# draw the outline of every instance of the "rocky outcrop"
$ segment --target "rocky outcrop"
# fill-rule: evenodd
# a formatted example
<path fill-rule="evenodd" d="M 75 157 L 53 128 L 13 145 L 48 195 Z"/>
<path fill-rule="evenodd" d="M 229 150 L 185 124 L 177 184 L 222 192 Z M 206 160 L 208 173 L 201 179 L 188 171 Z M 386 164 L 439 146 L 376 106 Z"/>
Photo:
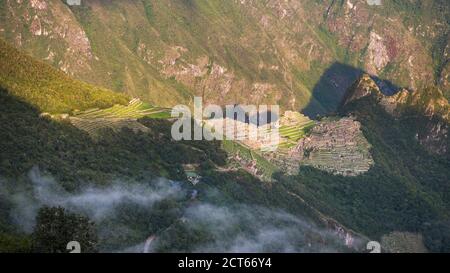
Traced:
<path fill-rule="evenodd" d="M 416 121 L 416 139 L 429 151 L 436 154 L 443 154 L 447 153 L 448 145 L 448 137 L 450 114 L 450 107 L 447 100 L 440 89 L 436 87 L 430 87 L 420 90 L 414 91 L 410 91 L 403 89 L 391 96 L 387 96 L 382 94 L 379 88 L 369 75 L 365 74 L 349 89 L 341 105 L 341 109 L 345 109 L 347 105 L 358 101 L 363 98 L 369 97 L 373 98 L 373 102 L 381 106 L 389 114 L 398 119 L 403 119 L 414 118 Z"/>
<path fill-rule="evenodd" d="M 370 34 L 370 40 L 368 48 L 367 60 L 366 65 L 367 71 L 372 74 L 377 75 L 390 61 L 387 48 L 386 47 L 382 37 L 373 31 Z"/>
<path fill-rule="evenodd" d="M 16 35 L 16 45 L 24 48 L 34 53 L 39 57 L 48 61 L 68 74 L 73 75 L 83 75 L 87 76 L 92 70 L 93 53 L 90 42 L 84 30 L 83 26 L 79 24 L 76 18 L 64 4 L 63 1 L 46 1 L 42 0 L 20 1 L 7 0 L 4 4 L 5 6 L 4 15 L 8 22 L 0 22 L 4 27 L 5 32 Z M 36 43 L 42 43 L 45 45 L 41 48 L 37 47 Z"/>
<path fill-rule="evenodd" d="M 218 104 L 239 103 L 280 104 L 283 110 L 298 110 L 313 105 L 320 114 L 335 110 L 348 81 L 342 78 L 348 73 L 337 73 L 323 77 L 327 70 L 336 63 L 358 64 L 358 68 L 390 80 L 398 85 L 418 89 L 435 81 L 434 63 L 432 51 L 437 38 L 448 30 L 448 24 L 437 18 L 430 21 L 424 18 L 437 9 L 427 4 L 418 7 L 425 15 L 416 17 L 417 26 L 403 19 L 411 14 L 388 1 L 382 1 L 380 5 L 372 5 L 365 1 L 289 1 L 273 0 L 267 1 L 235 0 L 188 5 L 186 1 L 163 0 L 159 1 L 82 1 L 80 6 L 67 5 L 65 1 L 33 1 L 6 0 L 1 1 L 0 36 L 70 74 L 83 80 L 132 95 L 162 106 L 172 106 L 179 103 L 189 104 L 193 95 L 204 96 L 204 101 Z M 446 87 L 447 69 L 443 65 L 440 81 Z M 315 94 L 330 93 L 324 98 Z"/>
<path fill-rule="evenodd" d="M 449 26 L 436 21 L 429 22 L 419 19 L 420 23 L 416 25 L 406 22 L 399 16 L 395 16 L 386 10 L 399 8 L 390 1 L 380 1 L 380 5 L 370 5 L 375 2 L 346 0 L 342 4 L 336 3 L 330 7 L 327 13 L 327 23 L 330 31 L 336 34 L 340 44 L 348 48 L 350 54 L 355 54 L 363 60 L 363 69 L 373 75 L 380 75 L 400 86 L 405 86 L 415 89 L 422 88 L 433 83 L 433 64 L 427 49 L 423 47 L 423 43 L 434 43 L 440 33 L 445 33 Z M 427 4 L 422 7 L 426 13 L 434 12 L 437 7 Z M 421 30 L 426 27 L 426 31 Z"/>
<path fill-rule="evenodd" d="M 363 74 L 348 90 L 343 99 L 341 104 L 341 108 L 342 108 L 349 104 L 362 98 L 370 96 L 374 96 L 378 99 L 382 97 L 382 94 L 379 88 L 373 79 L 367 74 Z"/>
<path fill-rule="evenodd" d="M 431 121 L 417 133 L 416 138 L 423 146 L 427 148 L 427 150 L 433 153 L 442 155 L 448 153 L 448 141 L 449 127 L 447 123 L 440 121 Z"/>

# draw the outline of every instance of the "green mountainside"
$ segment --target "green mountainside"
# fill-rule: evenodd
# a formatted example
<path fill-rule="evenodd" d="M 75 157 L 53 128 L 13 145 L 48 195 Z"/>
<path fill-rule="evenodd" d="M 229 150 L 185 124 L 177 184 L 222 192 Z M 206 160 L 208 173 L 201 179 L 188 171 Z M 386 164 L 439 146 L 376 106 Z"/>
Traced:
<path fill-rule="evenodd" d="M 340 108 L 339 114 L 354 116 L 361 124 L 364 135 L 372 146 L 371 151 L 375 165 L 365 174 L 354 177 L 333 176 L 312 168 L 302 167 L 297 176 L 283 176 L 282 181 L 291 187 L 292 191 L 298 194 L 308 202 L 323 212 L 334 217 L 344 225 L 378 240 L 394 232 L 410 232 L 423 235 L 426 247 L 431 251 L 448 251 L 449 229 L 450 184 L 448 179 L 450 175 L 449 162 L 448 120 L 443 121 L 442 111 L 436 111 L 432 117 L 415 105 L 430 104 L 429 95 L 418 98 L 413 92 L 404 103 L 398 102 L 399 94 L 390 97 L 382 95 L 375 82 L 365 75 L 350 88 Z M 433 137 L 439 145 L 440 149 L 429 149 L 429 143 L 422 141 Z M 442 101 L 442 93 L 431 87 L 427 92 L 434 90 L 435 101 Z M 394 99 L 398 112 L 394 114 L 388 99 Z M 445 105 L 436 104 L 434 109 L 449 109 L 448 103 L 445 99 Z M 415 104 L 410 103 L 414 98 L 418 99 Z M 440 128 L 439 132 L 427 128 Z"/>
<path fill-rule="evenodd" d="M 79 129 L 66 119 L 56 119 L 49 115 L 42 115 L 40 101 L 28 96 L 26 85 L 17 85 L 14 92 L 2 87 L 0 91 L 0 139 L 0 241 L 0 252 L 65 252 L 65 240 L 73 240 L 73 236 L 80 236 L 81 242 L 89 242 L 86 251 L 143 251 L 142 243 L 150 236 L 155 236 L 154 251 L 206 251 L 216 243 L 216 252 L 227 247 L 231 252 L 237 239 L 259 242 L 252 251 L 298 251 L 315 252 L 330 249 L 334 251 L 354 251 L 328 229 L 332 230 L 323 216 L 287 192 L 282 184 L 262 182 L 244 170 L 228 168 L 228 155 L 219 141 L 173 141 L 171 134 L 171 122 L 160 116 L 153 116 L 135 109 L 135 105 L 143 107 L 142 103 L 135 101 L 128 106 L 117 106 L 93 111 L 77 112 L 70 116 L 88 120 L 96 120 L 96 115 L 111 115 L 118 116 L 117 107 L 123 115 L 140 114 L 136 122 L 147 130 L 132 130 L 126 126 L 119 130 L 112 130 L 108 127 L 98 130 L 96 137 L 92 137 L 87 130 Z M 27 72 L 35 76 L 34 81 L 35 86 L 46 86 L 49 76 L 38 72 L 47 67 L 17 51 L 13 54 L 3 54 L 5 62 L 25 58 L 28 62 Z M 65 97 L 49 89 L 41 89 L 40 97 L 49 97 L 56 105 L 63 105 Z M 260 241 L 261 233 L 274 229 L 283 237 Z M 187 177 L 192 168 L 203 178 L 199 185 L 194 186 Z M 74 91 L 79 86 L 90 86 L 68 78 L 63 84 Z M 223 217 L 228 223 L 226 227 L 220 223 L 221 218 L 208 218 L 209 210 L 216 211 L 216 217 Z M 87 105 L 92 97 L 82 95 L 76 105 Z M 230 221 L 226 216 L 243 220 L 238 222 Z M 75 229 L 69 223 L 75 223 L 81 229 Z M 226 229 L 215 230 L 216 225 Z M 99 210 L 100 216 L 91 212 Z M 20 67 L 15 73 L 23 72 Z M 57 228 L 46 229 L 47 225 Z"/>
<path fill-rule="evenodd" d="M 82 195 L 85 190 L 95 188 L 94 192 L 87 190 L 88 194 L 106 191 L 106 197 L 100 196 L 99 201 L 109 197 L 116 202 L 114 215 L 97 218 L 91 215 L 99 240 L 95 249 L 102 251 L 143 251 L 143 246 L 127 250 L 123 248 L 140 244 L 152 234 L 158 239 L 154 251 L 195 251 L 217 242 L 216 251 L 223 251 L 225 246 L 220 241 L 232 243 L 235 237 L 244 236 L 258 240 L 259 226 L 255 229 L 255 222 L 260 221 L 261 228 L 277 228 L 279 234 L 293 237 L 287 242 L 282 238 L 270 243 L 261 242 L 264 248 L 257 248 L 252 251 L 297 251 L 316 252 L 331 249 L 335 251 L 352 251 L 333 235 L 321 232 L 331 227 L 318 212 L 301 202 L 294 196 L 290 195 L 282 184 L 262 182 L 242 169 L 227 169 L 227 155 L 219 143 L 206 141 L 174 142 L 170 134 L 170 123 L 160 119 L 144 119 L 139 122 L 150 130 L 135 132 L 127 128 L 117 131 L 105 129 L 95 140 L 87 133 L 67 123 L 42 118 L 34 107 L 1 90 L 0 95 L 1 104 L 0 117 L 2 124 L 1 136 L 0 189 L 0 252 L 11 252 L 50 251 L 50 244 L 58 244 L 51 249 L 65 252 L 65 241 L 71 238 L 70 229 L 55 239 L 40 241 L 35 231 L 26 229 L 25 221 L 35 221 L 29 214 L 21 214 L 23 209 L 33 215 L 33 210 L 45 205 L 60 204 L 60 198 Z M 131 196 L 124 200 L 116 200 L 114 195 L 109 195 L 109 189 L 114 190 L 117 185 L 122 185 L 118 195 L 126 194 L 128 188 L 137 187 L 132 194 L 146 190 L 145 198 L 149 198 L 168 187 L 178 192 L 148 205 L 139 200 L 134 202 Z M 218 215 L 224 211 L 243 222 L 228 222 L 227 229 L 218 235 L 213 228 L 219 224 L 212 217 L 213 225 L 207 222 L 209 212 L 200 219 L 191 214 L 203 208 L 217 209 Z M 197 166 L 197 173 L 203 177 L 202 182 L 194 188 L 188 180 L 184 171 L 185 165 Z M 50 198 L 41 194 L 56 187 Z M 176 180 L 159 182 L 160 176 Z M 90 215 L 86 210 L 81 210 L 82 215 Z M 306 245 L 311 245 L 310 249 L 302 249 Z M 79 206 L 86 203 L 73 203 Z M 276 214 L 279 209 L 285 212 Z"/>
<path fill-rule="evenodd" d="M 383 1 L 381 6 L 353 0 L 331 1 L 250 1 L 242 0 L 82 1 L 82 6 L 70 6 L 60 0 L 0 1 L 0 37 L 0 43 L 0 252 L 66 252 L 65 243 L 79 235 L 89 251 L 148 252 L 341 252 L 366 251 L 365 243 L 371 239 L 383 242 L 383 251 L 450 252 L 450 168 L 448 84 L 449 10 L 445 0 L 403 0 Z M 190 102 L 194 95 L 202 96 L 206 103 L 281 103 L 281 148 L 274 152 L 262 152 L 247 143 L 230 141 L 173 141 L 168 106 Z M 54 222 L 57 229 L 45 229 Z M 70 221 L 81 227 L 75 231 Z"/>
<path fill-rule="evenodd" d="M 29 56 L 23 54 L 16 49 L 0 39 L 0 81 L 0 87 L 7 90 L 12 95 L 22 99 L 42 112 L 61 113 L 69 112 L 77 109 L 82 110 L 97 107 L 103 108 L 111 106 L 115 104 L 126 104 L 129 100 L 126 95 L 123 95 L 79 81 L 72 79 L 62 72 L 42 62 L 34 60 Z"/>
<path fill-rule="evenodd" d="M 170 107 L 180 102 L 190 103 L 193 95 L 203 96 L 205 101 L 221 104 L 232 103 L 277 103 L 287 110 L 307 109 L 311 115 L 335 110 L 344 92 L 359 75 L 336 63 L 356 67 L 387 80 L 398 86 L 420 89 L 437 82 L 448 96 L 449 76 L 449 9 L 445 0 L 383 1 L 381 5 L 370 5 L 365 1 L 342 0 L 270 1 L 171 0 L 153 1 L 148 0 L 134 1 L 82 1 L 81 6 L 70 6 L 60 0 L 43 0 L 23 1 L 1 0 L 0 35 L 10 42 L 71 75 L 88 82 L 130 95 L 159 106 Z"/>

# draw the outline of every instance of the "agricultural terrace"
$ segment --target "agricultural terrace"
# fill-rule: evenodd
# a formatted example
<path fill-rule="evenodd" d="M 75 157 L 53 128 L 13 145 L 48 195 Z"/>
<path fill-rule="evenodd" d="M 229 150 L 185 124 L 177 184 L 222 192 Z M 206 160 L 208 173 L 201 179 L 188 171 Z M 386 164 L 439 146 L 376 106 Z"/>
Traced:
<path fill-rule="evenodd" d="M 281 152 L 285 151 L 297 145 L 298 141 L 307 135 L 315 125 L 315 121 L 311 120 L 307 117 L 297 112 L 286 111 L 283 117 L 281 117 L 280 122 L 279 135 L 280 133 L 280 143 L 279 148 Z"/>
<path fill-rule="evenodd" d="M 72 124 L 79 129 L 87 132 L 92 136 L 96 136 L 101 129 L 111 129 L 115 131 L 118 131 L 125 127 L 135 131 L 147 132 L 149 129 L 137 121 L 137 119 L 146 117 L 151 118 L 156 118 L 161 119 L 170 118 L 170 109 L 157 107 L 152 106 L 137 99 L 132 99 L 128 105 L 115 105 L 112 107 L 104 109 L 98 109 L 98 108 L 75 112 L 69 119 Z"/>
<path fill-rule="evenodd" d="M 74 113 L 74 117 L 82 119 L 108 118 L 125 119 L 137 119 L 146 117 L 151 118 L 170 118 L 170 109 L 166 108 L 155 107 L 138 99 L 132 99 L 128 105 L 115 105 L 112 107 L 104 109 L 100 109 L 96 108 L 80 112 L 80 111 Z"/>

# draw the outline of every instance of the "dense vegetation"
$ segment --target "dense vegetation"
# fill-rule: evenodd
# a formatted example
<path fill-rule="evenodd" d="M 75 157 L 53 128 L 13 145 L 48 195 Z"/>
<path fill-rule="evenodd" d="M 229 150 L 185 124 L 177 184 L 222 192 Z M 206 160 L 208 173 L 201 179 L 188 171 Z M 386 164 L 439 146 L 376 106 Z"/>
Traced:
<path fill-rule="evenodd" d="M 402 118 L 396 119 L 387 114 L 369 97 L 348 105 L 341 114 L 353 113 L 362 124 L 364 134 L 372 146 L 375 165 L 368 173 L 357 177 L 334 176 L 312 168 L 302 167 L 298 176 L 288 176 L 278 173 L 273 174 L 277 181 L 263 182 L 243 170 L 229 170 L 227 152 L 239 151 L 245 157 L 256 160 L 264 169 L 265 174 L 271 174 L 276 170 L 266 160 L 233 143 L 198 141 L 173 142 L 170 132 L 170 122 L 162 119 L 143 118 L 138 121 L 150 129 L 148 133 L 131 131 L 125 128 L 118 132 L 104 130 L 96 140 L 67 122 L 54 120 L 40 115 L 44 111 L 59 113 L 92 108 L 103 108 L 126 103 L 128 99 L 124 96 L 74 80 L 42 63 L 35 61 L 0 41 L 0 125 L 0 252 L 24 252 L 29 251 L 64 252 L 66 241 L 78 238 L 72 224 L 83 227 L 83 232 L 78 239 L 91 241 L 94 236 L 92 228 L 99 233 L 98 249 L 110 251 L 132 244 L 139 245 L 151 235 L 158 237 L 156 251 L 191 251 L 206 243 L 243 234 L 258 238 L 252 220 L 238 218 L 234 227 L 218 234 L 211 231 L 207 223 L 193 223 L 186 212 L 200 204 L 218 206 L 233 211 L 242 211 L 242 205 L 283 211 L 323 226 L 323 219 L 315 209 L 336 219 L 347 227 L 376 239 L 392 231 L 409 231 L 422 233 L 430 251 L 449 251 L 450 172 L 449 155 L 437 156 L 429 154 L 415 140 L 415 133 L 431 120 L 410 111 Z M 37 215 L 34 233 L 30 234 L 18 229 L 11 216 L 16 208 L 16 192 L 25 192 L 33 197 L 33 180 L 28 174 L 33 167 L 54 178 L 64 195 L 79 194 L 89 187 L 108 189 L 119 179 L 124 186 L 144 186 L 157 191 L 159 186 L 154 179 L 162 176 L 179 182 L 165 181 L 164 187 L 175 188 L 179 194 L 152 203 L 151 208 L 128 201 L 114 207 L 115 213 L 92 224 L 86 215 L 74 214 L 61 208 L 43 208 Z M 191 9 L 197 8 L 219 15 L 222 6 L 216 2 L 194 6 L 195 2 L 178 3 L 195 14 Z M 186 179 L 184 164 L 195 165 L 203 181 L 194 187 Z M 285 219 L 271 220 L 270 215 L 257 210 L 253 217 L 262 222 L 268 222 L 278 229 L 284 228 Z M 300 246 L 311 242 L 325 244 L 321 237 L 305 230 L 308 238 L 296 237 L 292 242 Z M 250 64 L 257 57 L 242 52 L 236 56 L 229 50 L 228 62 L 245 57 Z M 238 74 L 247 75 L 253 72 L 234 63 L 234 67 Z M 291 128 L 284 128 L 283 135 L 298 138 L 298 133 L 292 136 Z M 156 16 L 152 7 L 147 5 L 147 17 Z M 95 114 L 112 114 L 107 110 L 99 110 Z M 97 251 L 97 245 L 88 246 L 88 251 Z M 187 42 L 195 44 L 196 37 L 188 37 Z M 111 111 L 127 109 L 117 105 Z M 264 250 L 280 250 L 278 245 Z M 178 24 L 185 24 L 184 18 L 179 18 Z M 171 37 L 162 33 L 165 40 L 170 41 Z M 167 22 L 157 20 L 163 28 Z"/>
<path fill-rule="evenodd" d="M 150 175 L 154 176 L 163 175 L 175 179 L 182 178 L 180 164 L 189 162 L 200 163 L 207 163 L 207 155 L 211 156 L 212 160 L 220 164 L 224 162 L 224 153 L 218 151 L 219 143 L 205 145 L 201 142 L 192 142 L 192 147 L 184 143 L 171 141 L 170 132 L 170 123 L 164 120 L 143 120 L 142 122 L 152 129 L 150 135 L 142 133 L 134 133 L 130 130 L 124 129 L 119 135 L 109 131 L 105 131 L 102 138 L 98 141 L 91 139 L 88 134 L 75 128 L 70 124 L 39 117 L 39 111 L 33 107 L 2 90 L 0 94 L 0 104 L 7 106 L 0 109 L 0 120 L 2 125 L 1 136 L 2 142 L 0 171 L 4 177 L 15 177 L 25 173 L 37 164 L 41 169 L 46 170 L 55 175 L 67 189 L 74 189 L 80 186 L 79 183 L 92 182 L 101 184 L 115 176 L 128 177 L 139 177 L 143 175 Z M 186 155 L 182 157 L 177 156 L 181 153 Z"/>
<path fill-rule="evenodd" d="M 120 94 L 72 79 L 62 72 L 53 68 L 47 64 L 35 60 L 19 51 L 0 39 L 0 81 L 0 87 L 2 87 L 12 94 L 20 98 L 34 106 L 42 112 L 61 113 L 66 113 L 76 109 L 80 110 L 84 110 L 97 107 L 102 108 L 113 106 L 115 104 L 126 104 L 128 100 L 127 96 Z"/>
<path fill-rule="evenodd" d="M 155 246 L 157 251 L 190 251 L 203 244 L 216 240 L 218 235 L 210 232 L 207 226 L 193 224 L 184 220 L 184 212 L 199 202 L 232 208 L 238 204 L 278 209 L 322 223 L 316 211 L 310 205 L 356 231 L 376 239 L 392 231 L 409 231 L 423 233 L 427 248 L 434 251 L 446 251 L 448 247 L 448 212 L 450 208 L 450 193 L 448 156 L 432 156 L 419 145 L 414 137 L 418 127 L 430 120 L 411 113 L 401 120 L 393 119 L 369 97 L 347 106 L 343 111 L 354 113 L 362 123 L 364 134 L 373 146 L 374 167 L 366 174 L 356 177 L 334 176 L 312 168 L 302 167 L 299 176 L 287 177 L 282 174 L 274 174 L 275 183 L 262 182 L 244 171 L 221 171 L 215 166 L 225 166 L 228 157 L 219 142 L 193 141 L 174 142 L 170 136 L 170 122 L 159 119 L 141 119 L 140 122 L 151 129 L 149 133 L 136 133 L 126 129 L 116 132 L 105 130 L 97 141 L 69 124 L 40 117 L 37 109 L 3 89 L 0 93 L 0 104 L 7 106 L 0 109 L 1 135 L 1 158 L 0 167 L 1 179 L 14 182 L 14 188 L 29 188 L 29 179 L 26 174 L 34 166 L 53 176 L 66 191 L 76 193 L 86 186 L 110 187 L 114 179 L 120 178 L 125 181 L 143 181 L 160 176 L 164 176 L 181 181 L 183 195 L 162 200 L 154 204 L 151 210 L 132 203 L 126 203 L 118 207 L 114 216 L 96 223 L 95 229 L 102 232 L 99 241 L 99 250 L 116 250 L 130 243 L 138 244 L 152 234 L 159 238 Z M 36 239 L 16 230 L 10 219 L 10 213 L 14 207 L 6 191 L 0 190 L 0 251 L 30 251 Z M 201 183 L 194 188 L 199 194 L 193 201 L 190 196 L 193 188 L 186 180 L 181 164 L 199 164 L 198 171 L 203 178 Z M 240 223 L 240 232 L 251 233 L 252 224 L 245 222 Z M 307 204 L 301 202 L 293 194 L 300 196 Z M 306 244 L 301 237 L 297 244 Z M 230 152 L 228 143 L 225 149 Z M 105 235 L 105 230 L 111 231 Z"/>
<path fill-rule="evenodd" d="M 448 153 L 443 156 L 438 156 L 428 153 L 415 139 L 415 133 L 431 120 L 422 115 L 409 113 L 400 119 L 395 119 L 384 111 L 371 96 L 352 103 L 342 110 L 342 114 L 352 112 L 362 124 L 364 134 L 373 147 L 372 152 L 376 165 L 366 174 L 356 177 L 333 176 L 315 169 L 303 167 L 297 177 L 283 177 L 282 182 L 286 187 L 302 196 L 305 200 L 325 213 L 333 216 L 342 223 L 373 238 L 379 238 L 384 234 L 394 231 L 407 231 L 423 233 L 426 240 L 426 246 L 433 251 L 441 251 L 445 249 L 448 238 L 448 223 L 450 207 L 450 162 Z"/>
<path fill-rule="evenodd" d="M 43 207 L 39 211 L 36 218 L 37 221 L 35 230 L 32 236 L 32 250 L 39 253 L 67 253 L 67 243 L 73 241 L 80 243 L 80 251 L 87 253 L 97 252 L 97 235 L 94 228 L 94 223 L 84 216 L 71 213 L 60 207 L 55 207 L 51 208 L 47 207 Z"/>
<path fill-rule="evenodd" d="M 125 245 L 142 242 L 151 234 L 158 236 L 158 251 L 187 251 L 205 242 L 212 235 L 208 230 L 208 226 L 194 228 L 182 221 L 184 211 L 197 201 L 233 208 L 237 203 L 276 209 L 282 209 L 291 214 L 312 219 L 321 226 L 321 222 L 313 210 L 287 193 L 283 185 L 276 183 L 264 183 L 242 170 L 223 172 L 217 170 L 215 166 L 223 166 L 227 161 L 227 156 L 219 142 L 195 141 L 174 142 L 170 136 L 170 122 L 158 119 L 143 119 L 139 121 L 152 130 L 147 134 L 124 130 L 120 132 L 104 131 L 99 139 L 95 141 L 86 134 L 70 125 L 39 117 L 39 112 L 33 107 L 2 90 L 0 94 L 0 103 L 7 106 L 0 109 L 0 120 L 2 124 L 1 163 L 0 170 L 2 182 L 0 205 L 0 212 L 3 216 L 0 222 L 0 251 L 29 251 L 36 239 L 25 234 L 15 228 L 10 216 L 15 204 L 6 189 L 21 189 L 28 193 L 32 187 L 27 173 L 35 165 L 45 173 L 53 176 L 59 185 L 69 194 L 76 194 L 84 188 L 93 186 L 105 189 L 114 185 L 113 181 L 120 178 L 127 185 L 143 184 L 158 188 L 154 182 L 147 182 L 159 176 L 164 176 L 180 181 L 182 195 L 161 200 L 152 205 L 152 210 L 128 201 L 117 207 L 115 214 L 96 223 L 96 228 L 99 232 L 99 250 L 116 250 Z M 198 164 L 202 181 L 196 188 L 199 196 L 191 200 L 192 185 L 188 183 L 181 164 Z M 240 232 L 253 227 L 249 222 L 239 227 Z M 314 236 L 313 241 L 323 245 L 321 240 Z"/>
<path fill-rule="evenodd" d="M 360 68 L 365 68 L 370 32 L 375 31 L 383 36 L 392 55 L 404 51 L 403 56 L 397 56 L 380 74 L 401 86 L 410 85 L 411 76 L 417 80 L 416 87 L 423 81 L 432 81 L 432 75 L 428 76 L 434 68 L 437 82 L 447 59 L 444 53 L 448 40 L 448 5 L 445 0 L 410 1 L 406 0 L 385 1 L 379 6 L 368 6 L 365 2 L 312 0 L 304 1 L 229 1 L 213 0 L 205 1 L 141 0 L 137 1 L 118 1 L 93 3 L 89 1 L 79 6 L 64 6 L 64 1 L 57 1 L 41 14 L 28 3 L 1 1 L 0 20 L 4 29 L 1 33 L 2 37 L 59 68 L 67 68 L 70 74 L 89 82 L 137 96 L 156 105 L 168 107 L 178 103 L 189 101 L 194 94 L 199 95 L 205 89 L 212 100 L 222 96 L 223 90 L 217 90 L 211 83 L 206 89 L 204 83 L 218 80 L 210 77 L 212 64 L 218 64 L 234 75 L 233 86 L 241 86 L 240 80 L 250 83 L 244 89 L 228 92 L 229 98 L 245 100 L 247 90 L 255 83 L 272 83 L 276 90 L 271 96 L 279 97 L 278 104 L 291 109 L 300 109 L 311 103 L 317 111 L 322 113 L 335 108 L 347 86 L 345 80 L 353 81 L 353 76 L 343 69 L 336 75 L 322 76 L 335 61 Z M 419 58 L 431 61 L 413 66 L 419 73 L 410 75 L 407 60 L 413 53 Z M 208 68 L 204 66 L 206 74 L 198 75 L 189 68 L 200 63 L 203 58 L 207 58 Z M 35 35 L 36 25 L 32 21 L 36 13 L 40 19 L 42 28 L 47 34 Z M 63 23 L 72 28 L 76 35 L 64 35 L 58 30 L 64 27 L 60 15 L 68 19 Z M 404 42 L 415 51 L 399 50 Z M 391 33 L 383 31 L 383 26 L 396 29 Z M 164 73 L 172 67 L 180 74 Z M 349 6 L 358 5 L 352 12 Z M 84 46 L 85 39 L 89 40 L 88 46 Z M 294 97 L 296 105 L 290 106 Z"/>

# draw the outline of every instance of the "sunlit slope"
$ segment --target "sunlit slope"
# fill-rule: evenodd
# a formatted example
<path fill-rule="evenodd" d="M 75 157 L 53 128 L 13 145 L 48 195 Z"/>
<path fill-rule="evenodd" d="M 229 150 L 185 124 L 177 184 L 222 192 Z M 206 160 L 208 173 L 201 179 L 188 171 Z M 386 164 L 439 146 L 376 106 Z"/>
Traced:
<path fill-rule="evenodd" d="M 138 99 L 132 99 L 128 105 L 115 105 L 112 107 L 105 109 L 94 108 L 84 111 L 78 111 L 74 112 L 74 116 L 78 118 L 88 119 L 103 118 L 141 118 L 145 117 L 154 118 L 170 118 L 170 109 L 166 108 L 155 107 L 143 102 Z"/>
<path fill-rule="evenodd" d="M 104 109 L 95 108 L 84 111 L 75 111 L 72 116 L 67 117 L 74 126 L 88 133 L 92 136 L 97 136 L 102 130 L 107 128 L 115 131 L 119 131 L 123 128 L 128 128 L 134 131 L 148 132 L 148 128 L 139 123 L 137 120 L 141 118 L 164 119 L 171 118 L 170 109 L 151 106 L 150 104 L 145 103 L 138 99 L 132 99 L 128 105 L 115 105 L 112 107 Z"/>
<path fill-rule="evenodd" d="M 38 61 L 14 48 L 2 40 L 0 40 L 0 86 L 8 90 L 9 93 L 36 107 L 43 112 L 59 113 L 68 112 L 76 109 L 83 110 L 95 107 L 102 108 L 109 107 L 115 104 L 126 104 L 128 100 L 127 96 L 120 94 L 73 79 L 69 77 L 64 73 L 42 62 Z"/>
<path fill-rule="evenodd" d="M 293 110 L 308 109 L 315 114 L 333 111 L 347 88 L 358 76 L 347 71 L 361 69 L 400 86 L 416 88 L 435 82 L 447 84 L 448 66 L 446 60 L 448 24 L 445 19 L 448 14 L 448 5 L 442 1 L 384 1 L 380 6 L 368 5 L 366 1 L 233 1 L 212 0 L 108 1 L 85 1 L 79 6 L 67 6 L 64 1 L 0 1 L 0 36 L 76 78 L 142 99 L 156 105 L 167 107 L 191 101 L 193 95 L 202 95 L 205 101 L 220 104 L 248 103 L 255 104 L 278 104 L 284 109 Z"/>
<path fill-rule="evenodd" d="M 299 140 L 306 136 L 316 123 L 312 120 L 302 114 L 288 111 L 281 117 L 279 132 L 281 139 L 280 143 L 279 148 L 281 148 L 281 153 L 287 149 L 291 148 L 295 146 Z"/>

